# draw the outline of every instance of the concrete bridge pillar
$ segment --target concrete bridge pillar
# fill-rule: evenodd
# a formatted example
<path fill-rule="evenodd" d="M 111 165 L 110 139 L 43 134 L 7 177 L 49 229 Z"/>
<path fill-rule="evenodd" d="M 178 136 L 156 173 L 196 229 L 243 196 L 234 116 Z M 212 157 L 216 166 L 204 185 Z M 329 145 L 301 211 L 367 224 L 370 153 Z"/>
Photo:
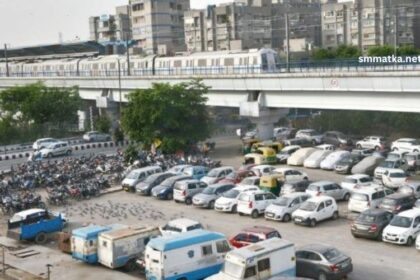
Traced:
<path fill-rule="evenodd" d="M 251 121 L 256 124 L 257 128 L 257 135 L 258 139 L 263 140 L 269 140 L 273 138 L 273 134 L 274 124 L 278 122 L 280 118 L 285 117 L 288 113 L 290 109 L 277 109 L 270 108 L 265 104 L 265 100 L 264 95 L 258 92 L 256 93 L 249 93 L 248 101 L 240 103 L 240 115 L 244 117 L 248 117 Z"/>

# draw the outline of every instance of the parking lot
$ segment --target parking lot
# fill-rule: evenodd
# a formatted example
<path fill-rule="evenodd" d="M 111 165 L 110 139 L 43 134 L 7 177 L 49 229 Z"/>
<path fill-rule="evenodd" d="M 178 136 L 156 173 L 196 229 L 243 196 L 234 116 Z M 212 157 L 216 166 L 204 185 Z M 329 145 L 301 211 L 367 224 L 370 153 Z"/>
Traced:
<path fill-rule="evenodd" d="M 349 275 L 349 279 L 370 279 L 374 280 L 395 279 L 417 279 L 420 260 L 420 253 L 413 247 L 396 246 L 374 241 L 353 238 L 350 232 L 350 220 L 346 219 L 346 202 L 339 202 L 342 218 L 335 221 L 327 221 L 319 224 L 314 228 L 297 226 L 292 223 L 280 223 L 264 220 L 264 218 L 254 219 L 233 214 L 222 214 L 212 210 L 200 209 L 168 201 L 162 201 L 125 192 L 118 192 L 85 201 L 76 202 L 64 207 L 57 207 L 52 210 L 62 211 L 71 221 L 67 231 L 89 223 L 104 224 L 118 223 L 127 224 L 146 224 L 159 226 L 172 219 L 180 217 L 185 217 L 201 221 L 208 229 L 221 232 L 229 236 L 250 225 L 264 225 L 276 228 L 284 238 L 293 242 L 298 246 L 311 243 L 321 243 L 333 245 L 353 258 L 354 272 Z M 46 263 L 52 264 L 52 279 L 86 279 L 92 277 L 104 279 L 136 279 L 143 277 L 138 273 L 127 274 L 121 271 L 113 271 L 100 266 L 92 266 L 72 260 L 70 256 L 63 254 L 56 249 L 56 244 L 52 243 L 46 248 L 25 244 L 25 246 L 38 250 L 41 254 L 22 259 L 7 255 L 6 259 L 12 265 L 31 272 L 37 276 L 45 272 Z M 237 167 L 241 164 L 242 158 L 240 154 L 240 140 L 234 137 L 216 138 L 216 152 L 210 156 L 217 160 L 222 160 L 224 165 L 233 165 Z M 331 180 L 340 183 L 343 176 L 331 172 L 305 169 L 309 176 L 309 180 Z M 2 217 L 1 230 L 3 234 L 7 224 L 7 217 Z"/>

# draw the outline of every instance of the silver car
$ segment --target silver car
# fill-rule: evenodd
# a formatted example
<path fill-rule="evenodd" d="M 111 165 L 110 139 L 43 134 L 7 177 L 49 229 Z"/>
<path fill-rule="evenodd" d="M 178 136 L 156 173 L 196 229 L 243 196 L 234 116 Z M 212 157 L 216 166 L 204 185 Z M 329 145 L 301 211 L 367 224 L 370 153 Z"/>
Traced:
<path fill-rule="evenodd" d="M 216 199 L 218 199 L 223 193 L 232 189 L 236 186 L 232 184 L 213 184 L 204 189 L 201 193 L 198 194 L 193 197 L 193 205 L 198 207 L 205 208 L 213 209 Z"/>
<path fill-rule="evenodd" d="M 195 195 L 202 192 L 207 186 L 207 184 L 198 180 L 194 179 L 190 180 L 179 181 L 175 184 L 174 189 L 174 195 L 173 197 L 175 202 L 183 202 L 188 205 L 192 204 L 192 200 Z"/>
<path fill-rule="evenodd" d="M 312 196 L 317 196 L 324 195 L 332 197 L 336 200 L 343 200 L 348 201 L 350 198 L 351 194 L 349 190 L 343 188 L 339 185 L 336 183 L 329 181 L 319 181 L 313 183 L 309 185 L 306 191 L 306 193 L 311 195 Z"/>
<path fill-rule="evenodd" d="M 111 137 L 109 134 L 103 133 L 96 131 L 92 131 L 85 133 L 83 136 L 83 140 L 87 142 L 100 142 L 111 141 L 112 138 Z"/>
<path fill-rule="evenodd" d="M 311 197 L 309 194 L 301 193 L 290 193 L 292 194 L 285 195 L 280 197 L 274 202 L 266 208 L 265 213 L 265 218 L 271 220 L 287 222 L 291 220 L 292 213 L 299 208 L 301 204 Z"/>

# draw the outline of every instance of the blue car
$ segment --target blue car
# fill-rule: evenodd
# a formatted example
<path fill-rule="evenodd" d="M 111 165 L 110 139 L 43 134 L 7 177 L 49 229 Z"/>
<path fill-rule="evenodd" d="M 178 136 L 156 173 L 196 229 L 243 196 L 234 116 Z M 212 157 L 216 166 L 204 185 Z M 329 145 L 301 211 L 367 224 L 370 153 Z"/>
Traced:
<path fill-rule="evenodd" d="M 157 186 L 152 189 L 152 196 L 157 198 L 159 199 L 168 200 L 172 200 L 173 198 L 173 191 L 175 183 L 179 181 L 190 179 L 192 179 L 192 177 L 188 175 L 178 175 L 176 176 L 170 177 L 164 180 L 161 184 Z"/>
<path fill-rule="evenodd" d="M 183 173 L 190 176 L 194 179 L 199 180 L 203 177 L 207 175 L 208 171 L 208 168 L 204 166 L 191 166 L 187 168 L 185 168 Z"/>

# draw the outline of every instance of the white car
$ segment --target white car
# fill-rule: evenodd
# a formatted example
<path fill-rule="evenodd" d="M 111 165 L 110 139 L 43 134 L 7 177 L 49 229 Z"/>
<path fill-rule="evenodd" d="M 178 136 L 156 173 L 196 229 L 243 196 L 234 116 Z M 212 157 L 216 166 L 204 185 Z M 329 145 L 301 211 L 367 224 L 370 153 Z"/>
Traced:
<path fill-rule="evenodd" d="M 40 150 L 48 146 L 53 143 L 57 143 L 58 141 L 57 139 L 51 138 L 41 138 L 43 139 L 39 139 L 34 142 L 32 148 L 33 146 L 33 150 L 38 151 L 36 150 Z"/>
<path fill-rule="evenodd" d="M 317 149 L 313 148 L 301 148 L 291 155 L 287 160 L 287 164 L 290 165 L 298 166 L 302 166 L 306 158 L 307 158 L 313 153 L 317 151 Z"/>
<path fill-rule="evenodd" d="M 310 195 L 313 196 L 319 196 L 323 195 L 325 196 L 329 196 L 335 199 L 336 200 L 341 200 L 348 201 L 351 195 L 350 191 L 341 187 L 341 186 L 336 183 L 329 181 L 317 181 L 319 182 L 314 182 L 309 185 L 305 192 Z"/>
<path fill-rule="evenodd" d="M 408 176 L 405 171 L 404 171 L 400 169 L 392 169 L 385 171 L 385 172 L 382 176 L 382 183 L 387 187 L 393 189 L 398 189 L 398 188 L 406 183 L 408 179 Z"/>
<path fill-rule="evenodd" d="M 355 175 L 346 176 L 341 184 L 341 187 L 348 190 L 352 193 L 355 189 L 359 189 L 363 187 L 370 186 L 373 180 L 371 176 L 364 174 L 353 174 Z"/>
<path fill-rule="evenodd" d="M 209 171 L 208 174 L 200 179 L 201 181 L 206 183 L 208 185 L 214 184 L 216 183 L 227 176 L 229 174 L 233 172 L 234 172 L 234 168 L 229 166 L 223 166 L 225 167 L 221 167 L 215 168 Z"/>
<path fill-rule="evenodd" d="M 241 215 L 251 215 L 252 218 L 258 218 L 260 214 L 263 214 L 266 208 L 273 202 L 278 198 L 270 192 L 259 190 L 257 191 L 247 192 L 239 195 L 238 200 L 237 212 Z"/>
<path fill-rule="evenodd" d="M 357 149 L 370 149 L 381 150 L 385 149 L 386 141 L 386 140 L 384 137 L 380 136 L 369 136 L 367 137 L 366 137 L 362 140 L 358 141 L 356 144 Z"/>
<path fill-rule="evenodd" d="M 385 197 L 386 196 L 393 193 L 393 191 L 383 187 L 383 186 L 372 184 L 371 186 L 367 186 L 363 188 L 354 190 L 349 200 L 348 207 L 349 212 L 358 212 L 360 213 L 366 210 L 371 209 L 377 208 Z"/>
<path fill-rule="evenodd" d="M 265 209 L 265 217 L 267 220 L 271 220 L 287 222 L 291 220 L 292 213 L 299 208 L 301 204 L 311 197 L 304 193 L 294 193 L 286 195 L 280 197 Z"/>
<path fill-rule="evenodd" d="M 382 239 L 385 242 L 397 244 L 403 244 L 408 246 L 412 246 L 420 232 L 420 209 L 413 209 L 404 211 L 395 216 L 391 221 L 387 227 L 383 230 Z"/>
<path fill-rule="evenodd" d="M 202 224 L 196 221 L 190 219 L 184 218 L 179 218 L 181 219 L 176 219 L 168 222 L 167 224 L 160 228 L 160 229 L 162 236 L 167 236 L 188 232 L 193 230 L 202 229 L 204 229 L 203 228 Z"/>
<path fill-rule="evenodd" d="M 273 166 L 269 165 L 257 165 L 253 167 L 252 166 L 251 171 L 252 171 L 257 175 L 261 177 L 261 176 L 270 174 L 271 173 L 272 173 L 275 168 Z"/>
<path fill-rule="evenodd" d="M 321 162 L 332 152 L 329 150 L 318 150 L 312 154 L 306 159 L 305 160 L 303 166 L 307 168 L 320 168 L 320 166 Z"/>
<path fill-rule="evenodd" d="M 350 157 L 350 152 L 346 151 L 335 151 L 330 154 L 321 162 L 320 167 L 325 170 L 333 170 L 338 162 L 347 157 Z"/>
<path fill-rule="evenodd" d="M 294 153 L 298 150 L 301 149 L 301 146 L 297 145 L 290 145 L 292 146 L 287 146 L 280 151 L 276 156 L 278 163 L 286 163 L 288 158 Z"/>
<path fill-rule="evenodd" d="M 304 139 L 308 140 L 310 142 L 314 145 L 321 144 L 323 140 L 323 135 L 315 130 L 313 129 L 303 129 L 296 132 L 295 138 Z"/>
<path fill-rule="evenodd" d="M 285 127 L 277 127 L 273 129 L 273 137 L 276 138 L 285 132 L 289 130 L 289 128 Z"/>
<path fill-rule="evenodd" d="M 283 178 L 283 180 L 287 182 L 296 181 L 308 180 L 308 175 L 304 172 L 296 169 L 285 167 L 281 167 L 283 168 L 278 168 L 274 169 L 273 173 L 281 174 Z"/>
<path fill-rule="evenodd" d="M 40 150 L 41 156 L 44 158 L 56 156 L 65 155 L 70 155 L 72 152 L 72 147 L 66 142 L 61 142 L 56 142 L 49 145 L 45 148 Z"/>
<path fill-rule="evenodd" d="M 392 152 L 391 152 L 387 155 L 386 160 L 404 160 L 405 156 L 410 153 L 406 151 L 394 151 Z"/>
<path fill-rule="evenodd" d="M 329 219 L 338 219 L 339 216 L 338 207 L 334 199 L 330 197 L 326 196 L 321 196 L 317 197 L 313 197 L 305 201 L 297 210 L 292 213 L 292 219 L 296 225 L 297 224 L 308 225 L 314 228 L 318 222 L 323 221 Z"/>
<path fill-rule="evenodd" d="M 260 189 L 256 186 L 238 186 L 222 194 L 215 202 L 215 204 L 214 208 L 216 211 L 223 212 L 230 212 L 235 213 L 237 212 L 237 208 L 238 198 L 240 194 L 245 192 L 252 191 L 257 191 Z"/>
<path fill-rule="evenodd" d="M 397 169 L 405 165 L 406 164 L 405 160 L 399 159 L 386 159 L 385 161 L 381 162 L 379 166 L 375 168 L 374 173 L 375 179 L 381 180 L 382 179 L 382 175 L 388 170 Z"/>
<path fill-rule="evenodd" d="M 314 147 L 321 150 L 335 151 L 333 150 L 335 150 L 335 146 L 330 144 L 324 144 L 320 145 Z"/>
<path fill-rule="evenodd" d="M 412 195 L 418 199 L 420 199 L 420 181 L 408 181 L 403 184 L 403 186 L 399 187 L 399 188 L 397 192 L 401 193 L 405 193 L 410 194 Z"/>
<path fill-rule="evenodd" d="M 238 188 L 240 186 L 259 186 L 260 182 L 260 177 L 258 176 L 252 176 L 244 178 L 241 182 L 237 184 Z"/>
<path fill-rule="evenodd" d="M 420 145 L 418 141 L 416 139 L 412 138 L 401 138 L 391 143 L 391 150 L 394 151 L 416 152 L 420 152 Z"/>

